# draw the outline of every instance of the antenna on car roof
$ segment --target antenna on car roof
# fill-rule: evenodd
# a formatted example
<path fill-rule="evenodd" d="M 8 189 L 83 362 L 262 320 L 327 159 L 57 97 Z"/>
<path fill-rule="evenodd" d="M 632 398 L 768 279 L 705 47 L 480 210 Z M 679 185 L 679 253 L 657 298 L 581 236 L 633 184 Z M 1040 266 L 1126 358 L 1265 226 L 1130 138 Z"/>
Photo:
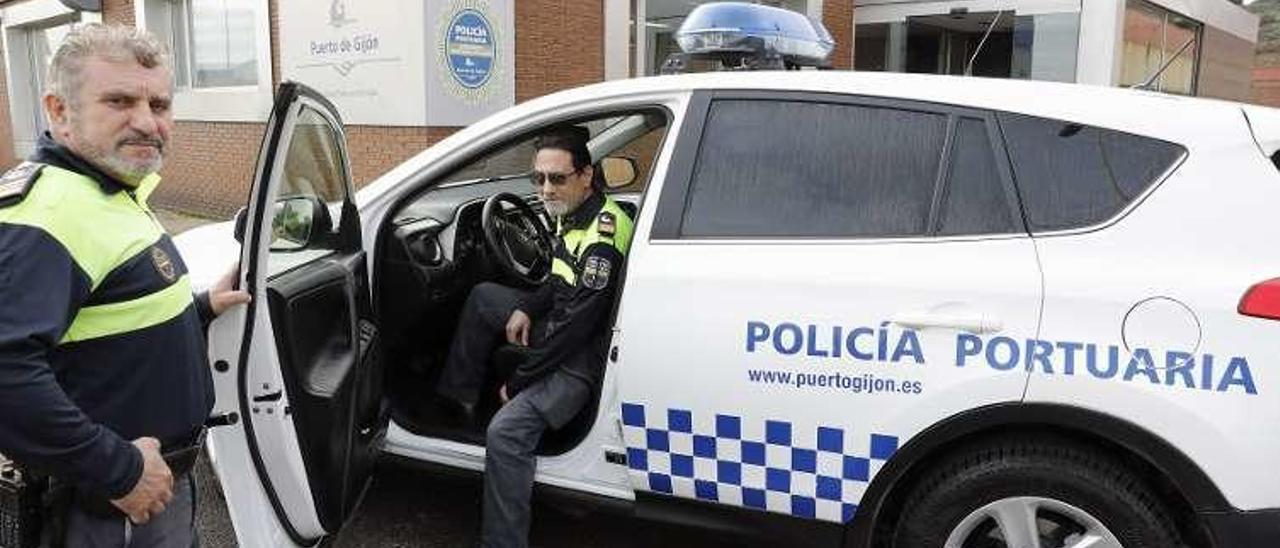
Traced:
<path fill-rule="evenodd" d="M 999 23 L 1000 19 L 1004 12 L 997 12 L 996 16 L 989 25 L 980 42 L 966 65 L 964 72 L 965 76 L 972 76 L 972 68 L 976 58 L 982 50 L 987 40 L 997 24 Z"/>
<path fill-rule="evenodd" d="M 1158 68 L 1158 70 L 1142 83 L 1131 86 L 1131 89 L 1138 89 L 1147 90 L 1162 74 L 1197 38 L 1193 36 L 1186 41 L 1163 65 Z"/>

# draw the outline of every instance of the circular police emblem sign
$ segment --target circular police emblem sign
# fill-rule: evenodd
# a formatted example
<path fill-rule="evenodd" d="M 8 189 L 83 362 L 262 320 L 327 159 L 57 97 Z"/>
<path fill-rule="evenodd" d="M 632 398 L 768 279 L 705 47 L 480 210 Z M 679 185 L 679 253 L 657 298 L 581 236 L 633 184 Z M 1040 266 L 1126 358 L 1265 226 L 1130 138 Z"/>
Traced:
<path fill-rule="evenodd" d="M 459 85 L 468 89 L 476 89 L 482 87 L 492 76 L 496 54 L 493 26 L 481 12 L 473 9 L 464 9 L 453 16 L 448 26 L 445 43 L 445 51 L 450 72 Z"/>
<path fill-rule="evenodd" d="M 509 86 L 504 72 L 509 70 L 505 65 L 510 45 L 506 43 L 500 17 L 485 0 L 451 0 L 441 10 L 436 24 L 437 70 L 435 71 L 443 92 L 469 106 L 480 106 L 497 96 Z"/>

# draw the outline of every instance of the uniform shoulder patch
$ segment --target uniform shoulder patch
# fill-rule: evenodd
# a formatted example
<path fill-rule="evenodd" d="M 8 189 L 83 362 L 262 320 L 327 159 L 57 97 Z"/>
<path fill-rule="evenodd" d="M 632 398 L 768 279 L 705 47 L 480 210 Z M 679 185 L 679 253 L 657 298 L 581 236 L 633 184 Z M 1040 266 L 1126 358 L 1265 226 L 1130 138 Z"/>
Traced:
<path fill-rule="evenodd" d="M 599 234 L 610 236 L 614 235 L 616 231 L 616 219 L 613 213 L 605 211 L 600 213 L 597 222 L 597 230 Z"/>
<path fill-rule="evenodd" d="M 588 257 L 584 264 L 582 282 L 585 287 L 596 290 L 603 289 L 608 286 L 612 268 L 611 262 L 608 258 L 594 255 Z"/>
<path fill-rule="evenodd" d="M 45 165 L 33 162 L 23 162 L 0 177 L 0 206 L 6 206 L 20 202 L 28 193 L 34 184 Z"/>

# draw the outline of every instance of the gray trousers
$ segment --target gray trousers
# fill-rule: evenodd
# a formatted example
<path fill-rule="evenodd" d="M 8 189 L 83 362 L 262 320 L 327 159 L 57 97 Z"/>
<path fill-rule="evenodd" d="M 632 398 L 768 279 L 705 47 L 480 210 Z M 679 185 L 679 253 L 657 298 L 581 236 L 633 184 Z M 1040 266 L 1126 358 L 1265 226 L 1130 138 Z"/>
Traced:
<path fill-rule="evenodd" d="M 588 401 L 592 391 L 586 382 L 558 370 L 522 391 L 500 409 L 489 424 L 486 435 L 486 454 L 482 527 L 482 547 L 493 548 L 527 547 L 530 524 L 530 503 L 536 464 L 534 452 L 546 428 L 562 426 L 575 416 Z"/>
<path fill-rule="evenodd" d="M 486 281 L 473 288 L 463 308 L 445 366 L 437 386 L 438 393 L 457 402 L 474 406 L 480 399 L 490 355 L 498 345 L 505 341 L 505 326 L 513 311 L 528 292 Z M 531 343 L 536 339 L 536 332 L 530 331 Z"/>
<path fill-rule="evenodd" d="M 549 428 L 559 428 L 572 419 L 590 399 L 592 389 L 586 382 L 559 369 L 525 388 L 495 414 L 486 431 L 486 455 L 482 528 L 482 546 L 493 548 L 526 547 L 530 524 L 530 503 L 536 464 L 534 453 L 543 434 Z M 446 365 L 437 389 L 439 393 L 456 401 L 474 405 L 480 398 L 489 355 L 505 337 L 504 328 L 512 311 L 527 292 L 493 283 L 481 283 L 473 289 L 464 307 Z M 530 336 L 532 342 L 537 340 L 539 331 L 536 326 Z M 589 355 L 583 354 L 569 359 L 589 359 Z"/>
<path fill-rule="evenodd" d="M 174 481 L 173 498 L 162 513 L 153 516 L 146 524 L 132 525 L 126 517 L 104 518 L 88 514 L 73 505 L 66 516 L 66 548 L 189 548 L 199 546 L 195 528 L 195 491 L 193 474 L 188 473 Z"/>

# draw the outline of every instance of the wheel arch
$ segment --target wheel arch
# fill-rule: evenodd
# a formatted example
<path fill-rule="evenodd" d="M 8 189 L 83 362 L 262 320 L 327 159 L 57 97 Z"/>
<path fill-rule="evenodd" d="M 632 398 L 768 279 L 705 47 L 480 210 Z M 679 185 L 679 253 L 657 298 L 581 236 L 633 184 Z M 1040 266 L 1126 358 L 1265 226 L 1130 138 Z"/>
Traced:
<path fill-rule="evenodd" d="M 1194 540 L 1193 545 L 1209 545 L 1210 533 L 1196 514 L 1204 512 L 1233 510 L 1220 491 L 1199 466 L 1182 452 L 1158 436 L 1131 422 L 1099 412 L 1067 405 L 1032 403 L 1007 403 L 976 408 L 944 419 L 927 428 L 898 450 L 873 479 L 861 500 L 856 515 L 846 530 L 844 547 L 880 546 L 886 530 L 894 521 L 880 517 L 897 515 L 906 493 L 930 463 L 946 455 L 948 449 L 989 437 L 1021 432 L 1032 433 L 1055 433 L 1098 448 L 1112 451 L 1131 465 L 1147 472 L 1153 485 L 1171 504 L 1170 510 L 1189 519 L 1178 520 L 1185 539 Z"/>

